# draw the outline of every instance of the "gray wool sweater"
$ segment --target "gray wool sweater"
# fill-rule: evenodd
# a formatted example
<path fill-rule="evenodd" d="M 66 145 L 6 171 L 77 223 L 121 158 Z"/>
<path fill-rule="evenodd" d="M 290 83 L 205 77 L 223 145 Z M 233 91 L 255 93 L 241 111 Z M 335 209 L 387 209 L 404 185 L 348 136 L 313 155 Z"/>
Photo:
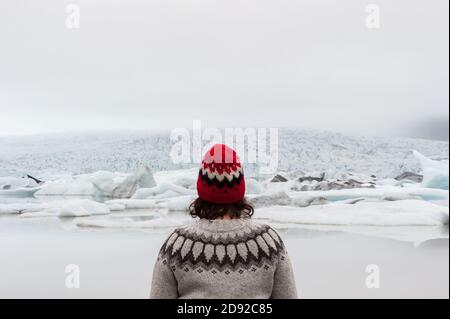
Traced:
<path fill-rule="evenodd" d="M 257 223 L 248 218 L 229 220 L 212 220 L 201 219 L 192 225 L 177 228 L 168 237 L 161 249 L 154 267 L 152 284 L 150 297 L 155 299 L 194 298 L 202 299 L 206 298 L 223 299 L 227 298 L 244 299 L 258 298 L 263 299 L 276 298 L 280 299 L 297 298 L 297 293 L 291 264 L 285 247 L 278 233 L 269 226 Z"/>

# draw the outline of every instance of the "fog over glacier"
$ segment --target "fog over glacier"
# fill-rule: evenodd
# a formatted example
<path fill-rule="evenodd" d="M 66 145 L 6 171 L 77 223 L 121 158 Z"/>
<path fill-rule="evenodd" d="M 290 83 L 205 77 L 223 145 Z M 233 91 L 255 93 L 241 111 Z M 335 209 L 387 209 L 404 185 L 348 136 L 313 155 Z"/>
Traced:
<path fill-rule="evenodd" d="M 65 3 L 49 0 L 33 1 L 1 1 L 0 6 L 0 135 L 9 135 L 72 131 L 79 131 L 191 127 L 193 119 L 201 119 L 206 126 L 240 127 L 305 127 L 364 134 L 404 136 L 448 140 L 448 0 L 435 0 L 431 6 L 426 0 L 376 1 L 380 5 L 381 29 L 372 30 L 365 27 L 367 1 L 355 0 L 333 1 L 327 0 L 287 1 L 251 0 L 244 3 L 236 0 L 218 2 L 177 0 L 168 2 L 130 0 L 125 7 L 118 1 L 99 0 L 95 1 L 79 0 L 81 29 L 71 30 L 65 27 Z"/>

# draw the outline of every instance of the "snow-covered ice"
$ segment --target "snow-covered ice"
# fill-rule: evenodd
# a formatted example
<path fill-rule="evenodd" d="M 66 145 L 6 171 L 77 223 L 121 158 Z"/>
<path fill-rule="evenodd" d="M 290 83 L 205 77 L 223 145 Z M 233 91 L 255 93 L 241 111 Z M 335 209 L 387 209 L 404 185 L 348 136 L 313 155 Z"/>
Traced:
<path fill-rule="evenodd" d="M 4 189 L 0 190 L 0 196 L 23 197 L 31 197 L 35 195 L 40 189 L 40 187 L 17 187 L 19 188 L 9 189 Z"/>
<path fill-rule="evenodd" d="M 146 200 L 128 199 L 117 199 L 113 200 L 104 201 L 107 206 L 115 208 L 115 210 L 118 210 L 121 206 L 125 209 L 152 209 L 159 208 L 159 206 L 155 200 L 150 199 Z"/>
<path fill-rule="evenodd" d="M 11 189 L 20 188 L 35 187 L 39 185 L 33 180 L 34 179 L 22 177 L 8 176 L 0 176 L 0 190 L 4 190 Z"/>
<path fill-rule="evenodd" d="M 277 206 L 261 208 L 255 213 L 255 217 L 278 222 L 302 224 L 335 225 L 360 225 L 383 226 L 437 226 L 448 225 L 449 217 L 449 208 L 420 200 L 402 200 L 400 201 L 391 201 L 381 202 L 361 201 L 354 204 L 331 203 L 331 204 L 311 206 L 302 208 Z"/>
<path fill-rule="evenodd" d="M 448 162 L 438 161 L 433 160 L 426 157 L 417 151 L 414 151 L 413 153 L 420 163 L 422 171 L 424 176 L 422 184 L 425 187 L 432 188 L 436 188 L 440 189 L 449 190 L 449 167 Z"/>
<path fill-rule="evenodd" d="M 287 192 L 291 197 L 298 198 L 321 197 L 331 201 L 339 201 L 348 199 L 363 198 L 373 198 L 383 200 L 391 200 L 410 199 L 417 198 L 425 201 L 438 200 L 444 200 L 449 198 L 449 192 L 444 190 L 438 189 L 424 188 L 419 185 L 412 185 L 408 187 L 382 186 L 376 188 L 364 189 L 331 190 L 327 191 L 315 191 L 295 192 L 291 191 Z"/>
<path fill-rule="evenodd" d="M 79 200 L 75 200 L 67 201 L 62 204 L 60 208 L 57 208 L 53 211 L 57 212 L 60 217 L 73 217 L 71 216 L 77 217 L 82 216 L 101 215 L 105 215 L 110 213 L 110 209 L 106 205 L 90 200 L 84 199 Z"/>
<path fill-rule="evenodd" d="M 140 167 L 135 173 L 131 174 L 124 179 L 121 183 L 113 188 L 111 192 L 107 192 L 103 191 L 103 195 L 108 197 L 117 198 L 128 198 L 132 197 L 139 188 L 148 188 L 155 187 L 156 183 L 154 179 L 152 171 L 149 167 L 145 166 L 146 167 Z"/>
<path fill-rule="evenodd" d="M 54 196 L 61 195 L 66 196 L 70 195 L 85 196 L 95 196 L 96 192 L 96 189 L 92 181 L 90 180 L 91 176 L 82 175 L 80 176 L 70 176 L 59 179 L 55 181 L 47 181 L 35 195 L 42 196 Z"/>
<path fill-rule="evenodd" d="M 72 176 L 71 175 L 52 181 L 45 182 L 40 188 L 35 195 L 42 196 L 54 196 L 58 195 L 69 196 L 99 196 L 115 198 L 130 198 L 140 187 L 155 187 L 156 183 L 154 180 L 152 172 L 148 167 L 140 167 L 136 172 L 129 174 L 105 171 L 99 171 L 92 173 Z"/>
<path fill-rule="evenodd" d="M 107 205 L 88 199 L 72 199 L 70 200 L 58 200 L 40 203 L 26 203 L 0 204 L 0 214 L 20 214 L 21 217 L 51 217 L 55 216 L 64 217 L 69 217 L 99 215 L 109 214 L 111 212 Z"/>
<path fill-rule="evenodd" d="M 17 203 L 0 203 L 0 215 L 3 214 L 20 214 L 30 212 L 35 212 L 42 211 L 48 208 L 49 205 L 44 203 L 34 203 L 21 202 Z"/>
<path fill-rule="evenodd" d="M 196 191 L 192 189 L 185 188 L 185 187 L 174 184 L 164 182 L 152 188 L 142 188 L 137 190 L 132 197 L 134 199 L 161 198 L 165 198 L 181 196 L 190 195 L 195 195 Z"/>
<path fill-rule="evenodd" d="M 116 133 L 74 134 L 38 136 L 8 137 L 7 139 L 0 139 L 0 176 L 6 176 L 15 171 L 29 174 L 46 180 L 53 175 L 68 172 L 75 175 L 86 174 L 98 171 L 124 172 L 131 173 L 140 167 L 143 163 L 149 165 L 156 172 L 180 169 L 180 165 L 170 160 L 170 150 L 173 144 L 170 140 L 170 132 L 118 132 Z M 420 165 L 412 154 L 412 150 L 416 150 L 428 157 L 448 160 L 449 156 L 448 142 L 444 142 L 405 138 L 392 138 L 341 134 L 332 132 L 309 129 L 290 129 L 279 129 L 279 160 L 278 171 L 312 175 L 325 172 L 328 178 L 339 178 L 350 173 L 357 175 L 376 175 L 378 179 L 393 178 L 406 171 L 415 172 L 420 171 Z M 198 172 L 198 163 L 192 163 L 181 167 Z M 253 168 L 249 166 L 246 170 L 247 177 L 255 176 Z M 154 179 L 158 182 L 156 174 Z"/>

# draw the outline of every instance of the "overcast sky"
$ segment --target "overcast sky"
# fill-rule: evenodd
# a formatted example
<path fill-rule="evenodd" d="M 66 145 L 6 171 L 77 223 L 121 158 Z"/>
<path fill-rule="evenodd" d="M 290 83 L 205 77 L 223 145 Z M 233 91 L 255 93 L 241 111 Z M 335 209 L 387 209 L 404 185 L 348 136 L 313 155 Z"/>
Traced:
<path fill-rule="evenodd" d="M 18 0 L 0 1 L 0 135 L 43 133 L 65 131 L 140 129 L 191 127 L 193 119 L 202 119 L 204 126 L 237 127 L 265 127 L 298 126 L 367 134 L 394 135 L 448 139 L 449 69 L 448 0 L 370 0 L 158 0 L 94 0 Z M 365 24 L 367 14 L 364 9 L 368 3 L 380 4 L 380 29 L 368 29 Z M 78 4 L 80 9 L 80 29 L 66 29 L 66 5 L 70 3 Z"/>

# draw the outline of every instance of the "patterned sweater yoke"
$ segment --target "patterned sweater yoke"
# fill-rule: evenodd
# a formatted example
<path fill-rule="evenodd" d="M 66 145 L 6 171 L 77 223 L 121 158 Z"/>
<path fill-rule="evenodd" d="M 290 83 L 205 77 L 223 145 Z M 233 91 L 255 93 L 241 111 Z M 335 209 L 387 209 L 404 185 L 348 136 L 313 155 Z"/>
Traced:
<path fill-rule="evenodd" d="M 282 240 L 277 232 L 267 225 L 259 224 L 248 218 L 232 220 L 208 220 L 200 219 L 195 224 L 175 229 L 169 236 L 163 245 L 158 256 L 154 269 L 151 296 L 153 298 L 296 298 L 297 296 L 291 264 Z"/>

